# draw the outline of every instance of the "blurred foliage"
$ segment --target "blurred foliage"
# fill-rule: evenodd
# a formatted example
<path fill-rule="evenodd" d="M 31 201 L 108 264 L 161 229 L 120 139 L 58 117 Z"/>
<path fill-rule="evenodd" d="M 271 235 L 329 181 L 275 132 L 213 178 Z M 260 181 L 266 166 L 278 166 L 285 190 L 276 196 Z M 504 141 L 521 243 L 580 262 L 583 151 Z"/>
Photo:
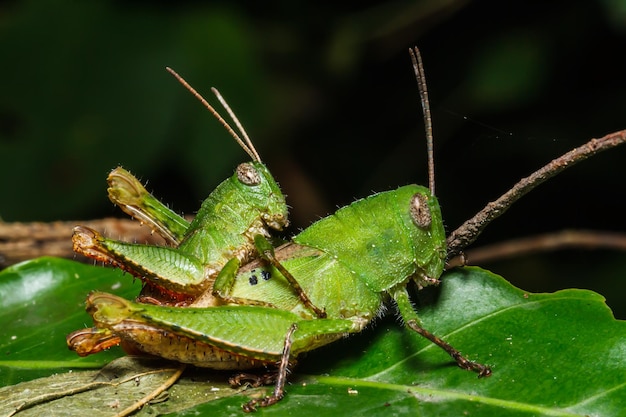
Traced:
<path fill-rule="evenodd" d="M 438 196 L 450 231 L 521 178 L 560 154 L 590 139 L 626 127 L 626 4 L 625 0 L 523 1 L 433 1 L 248 3 L 244 2 L 50 1 L 5 1 L 0 8 L 0 48 L 3 64 L 0 68 L 0 217 L 6 221 L 23 221 L 92 218 L 118 214 L 105 197 L 106 172 L 120 163 L 146 181 L 155 194 L 181 212 L 192 213 L 213 187 L 229 175 L 246 156 L 211 117 L 163 68 L 171 65 L 212 102 L 209 86 L 217 86 L 242 120 L 262 156 L 289 196 L 295 227 L 305 227 L 310 221 L 358 198 L 411 182 L 426 183 L 422 118 L 407 49 L 416 44 L 423 52 L 435 127 Z M 485 231 L 481 243 L 565 228 L 624 230 L 626 163 L 626 149 L 614 149 L 560 175 L 526 197 Z M 528 291 L 548 291 L 573 286 L 593 289 L 607 296 L 618 317 L 626 317 L 626 262 L 622 254 L 567 251 L 553 257 L 541 256 L 492 265 L 494 269 Z M 560 275 L 568 281 L 556 282 L 553 276 Z"/>

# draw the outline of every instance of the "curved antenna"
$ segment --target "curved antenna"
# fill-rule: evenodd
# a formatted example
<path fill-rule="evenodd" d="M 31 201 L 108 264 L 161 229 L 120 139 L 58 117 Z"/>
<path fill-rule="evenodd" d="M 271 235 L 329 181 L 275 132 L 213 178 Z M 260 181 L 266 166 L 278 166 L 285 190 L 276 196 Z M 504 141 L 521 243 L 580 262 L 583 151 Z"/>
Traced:
<path fill-rule="evenodd" d="M 227 112 L 241 133 L 245 140 L 245 142 L 248 146 L 250 151 L 256 156 L 256 160 L 260 163 L 260 158 L 249 137 L 244 129 L 242 125 L 226 101 L 216 88 L 212 87 L 211 89 L 214 94 L 220 102 Z"/>
<path fill-rule="evenodd" d="M 428 163 L 429 188 L 432 195 L 435 195 L 434 153 L 432 120 L 431 115 L 424 69 L 421 56 L 418 48 L 416 47 L 409 50 L 417 82 L 420 95 L 426 132 Z"/>
<path fill-rule="evenodd" d="M 225 128 L 228 132 L 254 161 L 261 162 L 260 156 L 258 154 L 246 132 L 234 113 L 223 98 L 216 89 L 212 88 L 212 90 L 226 110 L 245 140 L 242 139 L 213 107 L 192 87 L 177 73 L 169 67 L 165 69 L 172 74 L 180 83 L 198 99 Z"/>

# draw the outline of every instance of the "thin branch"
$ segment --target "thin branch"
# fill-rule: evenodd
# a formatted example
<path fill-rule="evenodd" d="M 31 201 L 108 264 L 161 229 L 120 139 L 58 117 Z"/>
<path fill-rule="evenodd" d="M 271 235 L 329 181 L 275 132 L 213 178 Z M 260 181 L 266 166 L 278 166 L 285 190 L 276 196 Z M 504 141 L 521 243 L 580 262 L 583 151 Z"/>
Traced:
<path fill-rule="evenodd" d="M 144 243 L 163 244 L 162 240 L 147 228 L 142 228 L 139 222 L 131 220 L 110 218 L 88 222 L 78 222 L 74 221 L 46 223 L 4 223 L 0 221 L 0 269 L 20 261 L 44 255 L 62 256 L 72 258 L 76 256 L 71 249 L 71 228 L 78 223 L 85 224 L 93 228 L 105 231 L 109 237 Z M 490 203 L 482 210 L 450 234 L 447 240 L 449 260 L 459 254 L 469 245 L 475 241 L 478 236 L 487 225 L 506 211 L 514 202 L 546 180 L 556 175 L 565 169 L 595 154 L 626 142 L 626 130 L 609 134 L 599 139 L 593 139 L 586 144 L 567 153 L 551 162 L 528 177 L 521 180 L 510 190 L 495 201 Z M 472 254 L 471 259 L 474 263 L 478 257 Z"/>
<path fill-rule="evenodd" d="M 113 417 L 124 417 L 129 415 L 133 413 L 138 410 L 171 387 L 175 383 L 177 382 L 186 368 L 186 364 L 179 364 L 179 367 L 175 370 L 174 374 L 164 382 L 158 387 L 151 392 L 146 395 L 141 399 L 117 414 Z"/>
<path fill-rule="evenodd" d="M 25 260 L 43 256 L 56 256 L 94 262 L 75 254 L 72 250 L 71 236 L 73 227 L 79 224 L 85 225 L 94 229 L 103 231 L 106 236 L 131 242 L 146 243 L 164 245 L 165 241 L 157 234 L 153 234 L 149 227 L 142 227 L 141 222 L 129 219 L 105 218 L 96 220 L 64 221 L 49 222 L 11 223 L 0 222 L 0 269 Z"/>
<path fill-rule="evenodd" d="M 602 151 L 618 146 L 626 141 L 626 129 L 606 135 L 599 139 L 593 139 L 581 146 L 570 151 L 549 163 L 529 176 L 521 180 L 508 191 L 495 201 L 488 203 L 485 208 L 464 223 L 447 237 L 448 251 L 448 258 L 458 255 L 469 245 L 474 242 L 487 225 L 506 211 L 513 203 L 543 182 L 570 167 Z"/>
<path fill-rule="evenodd" d="M 574 248 L 587 249 L 610 249 L 626 251 L 626 234 L 622 233 L 603 231 L 575 230 L 563 230 L 563 231 L 510 240 L 468 250 L 462 257 L 458 256 L 450 260 L 446 265 L 447 269 L 464 265 L 480 265 L 484 263 L 534 253 Z"/>

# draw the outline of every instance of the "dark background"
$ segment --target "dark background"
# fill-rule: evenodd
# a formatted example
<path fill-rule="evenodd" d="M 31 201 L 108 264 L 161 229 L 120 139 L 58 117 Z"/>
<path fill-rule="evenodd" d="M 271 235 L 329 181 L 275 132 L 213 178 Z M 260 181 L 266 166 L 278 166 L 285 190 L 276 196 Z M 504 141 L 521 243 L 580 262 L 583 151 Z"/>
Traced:
<path fill-rule="evenodd" d="M 192 214 L 213 188 L 231 174 L 236 164 L 249 159 L 215 121 L 163 68 L 171 65 L 213 103 L 209 87 L 217 86 L 242 120 L 262 157 L 284 189 L 292 208 L 293 232 L 359 197 L 413 182 L 427 184 L 423 126 L 418 94 L 407 50 L 417 44 L 424 58 L 434 122 L 437 192 L 449 232 L 520 179 L 566 151 L 589 140 L 626 127 L 626 3 L 622 0 L 588 1 L 511 1 L 261 2 L 157 2 L 153 1 L 12 1 L 0 5 L 0 217 L 5 221 L 88 219 L 122 214 L 106 198 L 105 176 L 119 163 L 148 182 L 148 188 L 178 211 Z M 476 245 L 569 228 L 625 231 L 626 146 L 600 154 L 539 187 L 488 228 Z M 604 294 L 618 317 L 626 318 L 626 260 L 623 253 L 607 250 L 568 250 L 483 265 L 528 291 L 549 291 L 569 287 L 590 288 Z"/>

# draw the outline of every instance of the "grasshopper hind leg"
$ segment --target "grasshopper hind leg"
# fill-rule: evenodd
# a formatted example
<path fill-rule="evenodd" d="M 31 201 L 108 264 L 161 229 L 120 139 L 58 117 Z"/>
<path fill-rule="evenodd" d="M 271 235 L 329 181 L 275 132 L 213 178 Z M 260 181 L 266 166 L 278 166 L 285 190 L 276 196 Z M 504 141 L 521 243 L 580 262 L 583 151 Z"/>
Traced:
<path fill-rule="evenodd" d="M 250 373 L 240 373 L 229 378 L 229 384 L 234 387 L 238 387 L 247 386 L 251 388 L 257 388 L 262 386 L 274 384 L 276 382 L 278 375 L 278 371 L 273 371 L 261 375 Z"/>
<path fill-rule="evenodd" d="M 253 399 L 242 405 L 243 410 L 246 412 L 256 411 L 256 407 L 266 407 L 275 404 L 283 398 L 285 394 L 284 388 L 287 378 L 291 348 L 293 342 L 292 337 L 297 328 L 297 324 L 293 323 L 286 335 L 281 360 L 279 364 L 278 371 L 275 375 L 276 383 L 272 395 L 266 396 L 259 400 Z"/>

